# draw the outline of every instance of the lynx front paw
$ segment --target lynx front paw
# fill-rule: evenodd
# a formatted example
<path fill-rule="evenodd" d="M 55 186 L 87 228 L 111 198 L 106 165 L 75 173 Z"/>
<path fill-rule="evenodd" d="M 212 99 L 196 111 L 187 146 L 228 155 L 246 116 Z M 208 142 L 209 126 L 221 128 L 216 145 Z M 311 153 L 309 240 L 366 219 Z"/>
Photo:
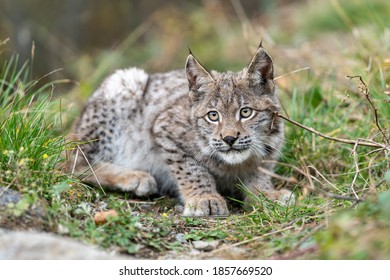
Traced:
<path fill-rule="evenodd" d="M 187 200 L 185 204 L 184 213 L 183 211 L 183 216 L 227 216 L 229 213 L 226 202 L 219 194 L 210 194 L 200 197 L 195 197 Z"/>
<path fill-rule="evenodd" d="M 156 182 L 154 178 L 151 174 L 143 171 L 127 171 L 118 176 L 118 183 L 117 185 L 120 190 L 126 192 L 132 192 L 140 197 L 158 193 L 158 190 Z"/>

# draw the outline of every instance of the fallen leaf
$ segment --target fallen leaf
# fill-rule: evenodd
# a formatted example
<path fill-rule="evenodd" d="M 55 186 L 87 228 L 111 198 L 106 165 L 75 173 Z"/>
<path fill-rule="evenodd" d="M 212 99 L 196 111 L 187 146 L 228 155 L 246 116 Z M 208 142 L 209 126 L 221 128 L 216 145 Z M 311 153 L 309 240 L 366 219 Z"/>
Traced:
<path fill-rule="evenodd" d="M 109 217 L 113 217 L 118 216 L 118 215 L 117 211 L 113 210 L 109 210 L 107 211 L 97 212 L 94 217 L 95 224 L 99 225 L 107 222 L 107 218 Z"/>

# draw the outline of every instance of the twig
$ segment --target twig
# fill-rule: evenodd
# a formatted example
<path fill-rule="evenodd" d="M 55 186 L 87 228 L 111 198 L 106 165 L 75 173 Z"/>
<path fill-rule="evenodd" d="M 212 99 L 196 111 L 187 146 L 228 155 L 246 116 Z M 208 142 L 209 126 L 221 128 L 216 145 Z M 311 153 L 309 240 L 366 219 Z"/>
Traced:
<path fill-rule="evenodd" d="M 375 123 L 378 129 L 381 133 L 387 145 L 389 144 L 389 140 L 384 131 L 381 127 L 379 123 L 378 111 L 371 98 L 371 95 L 369 89 L 367 85 L 363 80 L 362 77 L 357 75 L 358 76 L 347 76 L 350 80 L 354 79 L 358 79 L 360 82 L 359 90 L 362 92 L 370 104 L 372 108 L 374 113 Z"/>
<path fill-rule="evenodd" d="M 298 180 L 297 179 L 293 177 L 289 177 L 289 178 L 279 175 L 271 171 L 260 166 L 257 167 L 260 172 L 265 174 L 276 179 L 290 183 L 294 184 L 298 184 Z"/>
<path fill-rule="evenodd" d="M 75 172 L 77 161 L 78 159 L 79 149 L 76 149 L 76 152 L 74 162 L 72 167 L 71 174 L 74 174 Z"/>
<path fill-rule="evenodd" d="M 354 145 L 358 142 L 359 147 L 360 146 L 364 146 L 376 148 L 383 148 L 390 151 L 390 146 L 387 146 L 383 144 L 378 143 L 369 139 L 362 139 L 354 140 L 339 138 L 334 137 L 326 135 L 310 127 L 308 127 L 281 114 L 280 112 L 274 111 L 273 114 L 297 126 L 317 135 L 323 138 L 330 140 L 347 144 Z"/>
<path fill-rule="evenodd" d="M 318 169 L 313 166 L 308 166 L 308 168 L 310 168 L 314 170 L 315 170 L 316 173 L 331 186 L 338 191 L 340 192 L 342 191 L 338 188 L 327 179 L 326 178 L 325 176 L 320 173 Z"/>
<path fill-rule="evenodd" d="M 11 38 L 7 38 L 2 41 L 0 41 L 0 47 L 8 43 L 10 39 Z"/>
<path fill-rule="evenodd" d="M 149 205 L 154 205 L 158 202 L 154 201 L 147 201 L 137 200 L 131 199 L 127 199 L 126 202 L 134 204 Z"/>
<path fill-rule="evenodd" d="M 354 158 L 355 169 L 356 169 L 354 177 L 351 184 L 350 188 L 357 199 L 359 199 L 359 198 L 356 193 L 354 189 L 354 186 L 357 178 L 360 173 L 359 167 L 358 164 L 358 157 L 356 151 L 357 146 L 359 142 L 359 139 L 354 146 L 352 150 L 352 154 Z"/>
<path fill-rule="evenodd" d="M 91 172 L 96 180 L 100 188 L 103 190 L 103 188 L 93 168 L 84 152 L 82 150 L 80 146 L 78 144 L 77 147 L 79 151 L 80 151 L 84 158 L 91 171 Z"/>

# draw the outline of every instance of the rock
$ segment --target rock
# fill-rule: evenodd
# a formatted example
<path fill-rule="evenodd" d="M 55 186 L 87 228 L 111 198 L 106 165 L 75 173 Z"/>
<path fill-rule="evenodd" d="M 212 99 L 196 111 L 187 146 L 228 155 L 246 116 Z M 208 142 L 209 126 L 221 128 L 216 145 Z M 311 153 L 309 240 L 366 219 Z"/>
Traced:
<path fill-rule="evenodd" d="M 124 259 L 130 257 L 119 255 L 113 255 L 98 249 L 70 239 L 65 237 L 59 236 L 53 234 L 41 232 L 27 232 L 8 231 L 0 229 L 0 260 L 22 260 L 85 260 L 108 259 Z"/>
<path fill-rule="evenodd" d="M 16 191 L 13 190 L 8 188 L 0 187 L 0 209 L 4 209 L 5 208 L 11 203 L 16 204 L 22 197 L 22 195 Z"/>
<path fill-rule="evenodd" d="M 185 234 L 181 233 L 179 233 L 175 235 L 175 240 L 180 242 L 181 243 L 188 243 L 186 239 L 185 238 Z"/>
<path fill-rule="evenodd" d="M 219 246 L 220 242 L 219 240 L 209 241 L 203 241 L 199 240 L 201 241 L 193 241 L 192 244 L 195 249 L 202 251 L 209 252 L 216 249 Z"/>
<path fill-rule="evenodd" d="M 48 227 L 46 219 L 46 210 L 40 202 L 36 202 L 34 205 L 30 205 L 25 211 L 20 214 L 16 215 L 11 208 L 8 207 L 12 204 L 15 205 L 22 199 L 23 199 L 23 195 L 16 191 L 5 187 L 0 187 L 0 227 L 8 229 L 15 229 L 22 230 L 31 229 L 44 230 Z"/>

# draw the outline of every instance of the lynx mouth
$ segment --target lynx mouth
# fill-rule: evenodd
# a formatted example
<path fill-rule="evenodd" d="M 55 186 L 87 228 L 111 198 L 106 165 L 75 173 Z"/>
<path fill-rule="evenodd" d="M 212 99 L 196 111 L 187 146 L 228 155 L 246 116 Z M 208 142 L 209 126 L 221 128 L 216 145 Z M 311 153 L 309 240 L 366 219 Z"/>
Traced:
<path fill-rule="evenodd" d="M 240 149 L 232 148 L 232 147 L 227 150 L 222 152 L 221 150 L 220 155 L 220 156 L 222 160 L 228 164 L 235 165 L 242 163 L 247 160 L 250 156 L 251 154 L 250 149 Z"/>
<path fill-rule="evenodd" d="M 248 147 L 224 147 L 219 149 L 219 152 L 224 153 L 240 153 L 245 151 L 249 149 Z"/>

